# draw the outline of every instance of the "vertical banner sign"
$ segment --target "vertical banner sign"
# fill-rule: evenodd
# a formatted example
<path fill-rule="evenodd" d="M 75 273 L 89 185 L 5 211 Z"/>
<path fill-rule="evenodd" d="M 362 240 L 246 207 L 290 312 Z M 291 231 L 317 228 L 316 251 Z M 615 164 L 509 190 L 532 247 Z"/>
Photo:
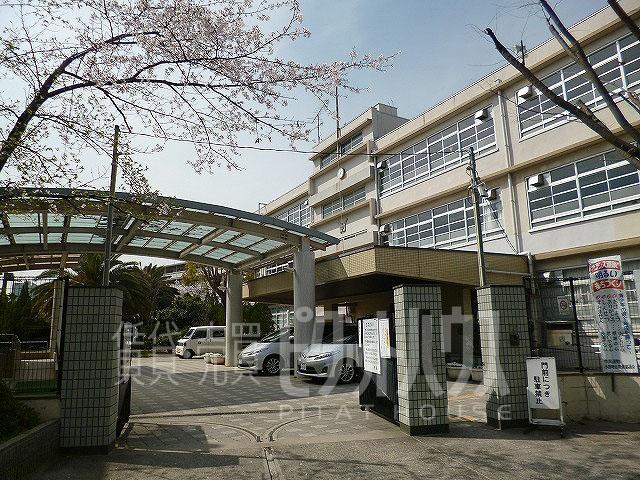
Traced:
<path fill-rule="evenodd" d="M 362 324 L 363 362 L 364 370 L 376 374 L 380 374 L 380 356 L 379 337 L 378 318 L 373 319 L 363 319 Z"/>
<path fill-rule="evenodd" d="M 589 260 L 590 284 L 596 318 L 596 323 L 600 338 L 600 348 L 603 371 L 607 373 L 638 373 L 638 362 L 636 356 L 633 335 L 624 283 L 620 256 L 611 256 Z"/>
<path fill-rule="evenodd" d="M 389 319 L 379 319 L 379 331 L 380 353 L 380 358 L 391 358 L 391 347 L 389 323 Z"/>
<path fill-rule="evenodd" d="M 539 358 L 529 358 L 526 360 L 527 376 L 527 395 L 529 408 L 534 409 L 546 409 L 555 410 L 560 409 L 556 365 L 554 357 L 541 357 Z"/>

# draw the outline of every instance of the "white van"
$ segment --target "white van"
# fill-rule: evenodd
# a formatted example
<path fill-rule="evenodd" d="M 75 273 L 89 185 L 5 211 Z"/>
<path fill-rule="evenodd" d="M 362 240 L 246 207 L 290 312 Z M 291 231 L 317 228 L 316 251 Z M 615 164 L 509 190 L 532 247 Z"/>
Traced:
<path fill-rule="evenodd" d="M 175 355 L 187 359 L 207 353 L 225 353 L 225 326 L 198 326 L 190 328 L 184 336 L 177 343 L 175 350 Z"/>

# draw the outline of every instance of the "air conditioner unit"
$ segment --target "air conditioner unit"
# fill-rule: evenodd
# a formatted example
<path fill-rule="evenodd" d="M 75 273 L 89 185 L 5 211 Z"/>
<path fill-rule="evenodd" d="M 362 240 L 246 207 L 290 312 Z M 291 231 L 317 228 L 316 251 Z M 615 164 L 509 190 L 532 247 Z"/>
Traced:
<path fill-rule="evenodd" d="M 533 96 L 535 92 L 533 86 L 529 85 L 529 86 L 523 88 L 518 91 L 518 97 L 523 99 L 527 99 Z"/>
<path fill-rule="evenodd" d="M 476 121 L 483 121 L 487 119 L 490 115 L 489 108 L 483 108 L 475 113 L 474 117 Z"/>
<path fill-rule="evenodd" d="M 544 185 L 544 175 L 542 174 L 538 174 L 533 176 L 528 179 L 528 186 L 529 188 L 533 188 L 540 187 Z"/>
<path fill-rule="evenodd" d="M 497 199 L 499 195 L 499 188 L 490 188 L 486 190 L 486 196 L 487 200 L 492 201 L 497 200 Z"/>
<path fill-rule="evenodd" d="M 383 224 L 385 225 L 381 225 L 379 229 L 379 233 L 382 235 L 387 235 L 390 233 L 391 229 L 389 224 Z"/>

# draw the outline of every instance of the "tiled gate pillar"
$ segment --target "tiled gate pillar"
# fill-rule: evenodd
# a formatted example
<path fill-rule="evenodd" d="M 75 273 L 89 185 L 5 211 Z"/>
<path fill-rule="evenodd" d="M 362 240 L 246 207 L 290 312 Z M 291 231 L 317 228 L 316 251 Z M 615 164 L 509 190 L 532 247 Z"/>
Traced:
<path fill-rule="evenodd" d="M 446 369 L 444 354 L 442 347 L 442 308 L 440 287 L 420 285 L 402 285 L 394 288 L 394 297 L 396 348 L 398 375 L 398 402 L 400 426 L 411 434 L 443 433 L 449 431 L 447 397 Z"/>
<path fill-rule="evenodd" d="M 62 364 L 60 441 L 61 448 L 73 448 L 90 451 L 107 452 L 115 443 L 118 406 L 119 374 L 119 353 L 123 298 L 120 290 L 114 288 L 96 287 L 70 287 L 68 291 L 62 350 L 63 359 Z"/>
<path fill-rule="evenodd" d="M 530 354 L 530 349 L 525 289 L 520 286 L 490 286 L 477 290 L 482 358 L 484 366 L 484 382 L 487 398 L 486 411 L 488 424 L 498 428 L 505 428 L 528 425 L 528 416 L 526 386 L 526 359 Z"/>

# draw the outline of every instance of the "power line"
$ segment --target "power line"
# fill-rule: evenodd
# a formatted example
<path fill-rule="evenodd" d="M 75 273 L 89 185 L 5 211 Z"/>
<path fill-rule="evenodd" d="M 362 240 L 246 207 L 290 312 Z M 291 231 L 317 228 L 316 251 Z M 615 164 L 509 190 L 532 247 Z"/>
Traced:
<path fill-rule="evenodd" d="M 173 141 L 196 144 L 232 148 L 281 153 L 292 153 L 310 155 L 314 155 L 334 152 L 322 152 L 310 150 L 301 150 L 289 148 L 267 147 L 263 147 L 256 145 L 239 145 L 227 143 L 211 142 L 204 140 L 197 140 L 172 137 L 160 136 L 142 132 L 121 132 L 126 134 L 153 138 L 168 141 Z M 467 150 L 444 149 L 437 151 L 433 151 L 423 152 L 431 155 L 455 153 L 468 153 Z M 371 156 L 380 157 L 393 156 L 401 154 L 403 152 L 392 152 L 390 153 L 371 154 Z M 363 155 L 362 153 L 347 153 L 341 153 L 340 157 L 353 157 Z"/>

